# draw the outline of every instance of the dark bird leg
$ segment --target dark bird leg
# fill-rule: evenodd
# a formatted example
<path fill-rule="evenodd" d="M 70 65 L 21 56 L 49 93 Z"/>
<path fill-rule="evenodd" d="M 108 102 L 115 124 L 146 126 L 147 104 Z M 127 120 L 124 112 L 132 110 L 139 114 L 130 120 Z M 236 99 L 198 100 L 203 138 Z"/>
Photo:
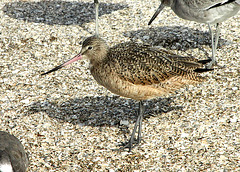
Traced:
<path fill-rule="evenodd" d="M 138 123 L 139 127 L 138 132 L 137 143 L 138 145 L 141 141 L 142 124 L 143 116 L 144 110 L 145 112 L 144 106 L 142 101 L 139 102 L 139 107 L 138 118 L 140 118 L 139 121 L 139 125 Z"/>
<path fill-rule="evenodd" d="M 142 123 L 144 108 L 143 102 L 141 101 L 139 101 L 139 108 L 137 120 L 134 126 L 134 128 L 130 138 L 128 142 L 120 148 L 120 150 L 122 149 L 129 148 L 129 152 L 131 152 L 132 148 L 136 147 L 141 141 L 141 137 Z M 135 139 L 135 135 L 137 130 L 138 127 L 138 134 L 137 139 Z"/>

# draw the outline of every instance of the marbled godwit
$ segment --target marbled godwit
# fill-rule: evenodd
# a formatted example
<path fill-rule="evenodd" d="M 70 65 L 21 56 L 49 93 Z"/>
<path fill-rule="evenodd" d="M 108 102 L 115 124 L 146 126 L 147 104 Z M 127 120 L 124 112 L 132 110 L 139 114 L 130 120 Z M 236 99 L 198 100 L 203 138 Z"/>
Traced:
<path fill-rule="evenodd" d="M 211 35 L 212 45 L 212 60 L 207 67 L 212 69 L 212 66 L 217 64 L 216 58 L 215 55 L 218 43 L 219 35 L 220 31 L 219 24 L 220 23 L 237 14 L 240 9 L 240 0 L 161 0 L 161 3 L 157 10 L 149 22 L 148 24 L 149 26 L 165 6 L 169 6 L 175 13 L 177 15 L 181 18 L 188 20 L 195 21 L 200 23 L 204 23 L 208 24 L 209 30 Z M 211 28 L 211 24 L 216 24 L 216 30 L 215 37 Z"/>
<path fill-rule="evenodd" d="M 25 172 L 29 164 L 28 158 L 23 146 L 19 140 L 14 136 L 6 132 L 2 131 L 0 131 L 0 172 Z"/>
<path fill-rule="evenodd" d="M 205 79 L 197 73 L 207 71 L 212 69 L 204 69 L 200 68 L 209 60 L 198 61 L 191 57 L 184 57 L 173 54 L 163 50 L 155 49 L 147 45 L 130 42 L 122 43 L 110 48 L 107 45 L 104 40 L 95 35 L 86 39 L 83 43 L 80 53 L 76 56 L 62 65 L 58 66 L 47 72 L 42 74 L 43 75 L 50 73 L 76 61 L 82 59 L 90 59 L 90 70 L 92 75 L 99 84 L 105 87 L 113 93 L 114 93 L 127 98 L 131 98 L 139 101 L 139 108 L 138 117 L 129 141 L 123 148 L 129 148 L 129 151 L 138 144 L 141 142 L 141 127 L 143 115 L 143 100 L 151 99 L 174 92 L 177 89 L 185 85 L 200 82 Z M 134 139 L 137 128 L 138 126 L 138 133 L 137 140 Z"/>

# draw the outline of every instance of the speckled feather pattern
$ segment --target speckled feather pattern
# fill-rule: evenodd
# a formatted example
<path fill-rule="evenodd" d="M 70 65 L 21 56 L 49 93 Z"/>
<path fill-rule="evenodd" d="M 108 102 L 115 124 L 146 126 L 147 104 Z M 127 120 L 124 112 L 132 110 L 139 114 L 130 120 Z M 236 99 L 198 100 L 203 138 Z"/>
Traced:
<path fill-rule="evenodd" d="M 92 46 L 93 50 L 88 51 L 94 51 L 94 56 L 86 55 L 90 60 L 90 69 L 93 76 L 99 84 L 104 86 L 112 92 L 121 96 L 139 100 L 150 99 L 170 93 L 187 84 L 191 84 L 203 81 L 205 79 L 193 70 L 203 66 L 199 63 L 198 63 L 196 59 L 192 57 L 184 57 L 153 48 L 149 45 L 139 44 L 131 42 L 122 43 L 108 49 L 106 44 L 102 41 L 96 40 L 95 36 L 87 39 L 83 44 L 83 49 L 87 49 L 86 47 Z M 98 54 L 102 54 L 100 49 L 97 47 L 104 47 L 102 51 L 106 51 L 105 55 L 101 56 Z M 87 50 L 84 54 L 88 54 Z"/>

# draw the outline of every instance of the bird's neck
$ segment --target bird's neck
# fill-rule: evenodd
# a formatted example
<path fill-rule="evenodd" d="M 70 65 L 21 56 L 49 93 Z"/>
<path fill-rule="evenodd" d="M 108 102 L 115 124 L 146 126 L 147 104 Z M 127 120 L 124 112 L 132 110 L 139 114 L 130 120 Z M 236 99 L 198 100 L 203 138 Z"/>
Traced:
<path fill-rule="evenodd" d="M 164 4 L 166 6 L 171 7 L 173 4 L 175 0 L 162 0 L 162 4 Z"/>

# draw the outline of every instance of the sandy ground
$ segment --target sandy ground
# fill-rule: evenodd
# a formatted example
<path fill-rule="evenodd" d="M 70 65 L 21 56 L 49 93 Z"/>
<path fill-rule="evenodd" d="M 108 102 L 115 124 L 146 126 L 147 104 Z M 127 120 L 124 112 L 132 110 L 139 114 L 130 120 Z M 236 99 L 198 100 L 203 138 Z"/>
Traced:
<path fill-rule="evenodd" d="M 113 151 L 121 143 L 127 140 L 136 120 L 137 102 L 114 95 L 96 83 L 88 69 L 88 62 L 82 61 L 49 75 L 42 77 L 40 74 L 63 62 L 77 54 L 81 48 L 80 42 L 95 32 L 94 6 L 91 0 L 62 1 L 0 0 L 0 7 L 0 125 L 0 129 L 13 134 L 20 139 L 29 155 L 30 161 L 29 171 L 156 171 L 240 171 L 240 53 L 240 14 L 224 22 L 221 26 L 220 45 L 217 51 L 217 57 L 219 64 L 225 67 L 205 74 L 210 78 L 203 83 L 178 90 L 175 94 L 146 102 L 146 110 L 143 125 L 143 142 L 130 153 L 126 151 Z M 198 59 L 204 59 L 211 54 L 211 48 L 207 25 L 180 19 L 167 7 L 151 26 L 147 24 L 158 5 L 158 1 L 105 0 L 100 3 L 100 34 L 111 46 L 126 41 L 132 40 L 158 46 L 182 55 L 190 54 Z"/>

